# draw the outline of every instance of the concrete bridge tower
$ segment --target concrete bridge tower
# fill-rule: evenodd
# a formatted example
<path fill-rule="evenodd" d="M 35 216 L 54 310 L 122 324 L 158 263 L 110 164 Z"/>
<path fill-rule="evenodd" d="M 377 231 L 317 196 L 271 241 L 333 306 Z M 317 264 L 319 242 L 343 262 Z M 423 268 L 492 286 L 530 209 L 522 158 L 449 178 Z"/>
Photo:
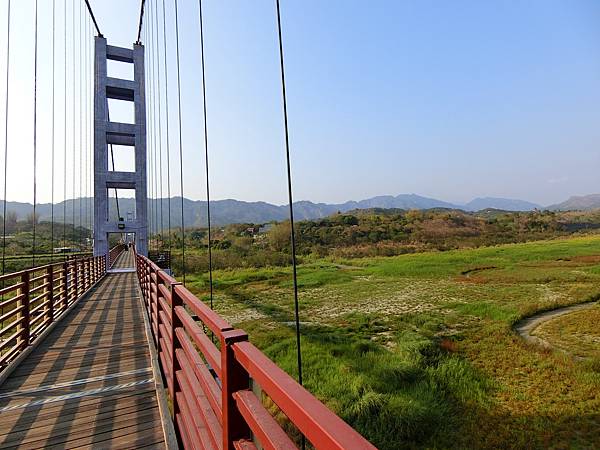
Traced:
<path fill-rule="evenodd" d="M 108 255 L 108 237 L 109 233 L 135 233 L 136 251 L 147 256 L 147 236 L 148 232 L 147 217 L 146 141 L 146 121 L 144 71 L 144 46 L 135 43 L 131 49 L 107 45 L 105 37 L 95 37 L 94 135 L 94 255 Z M 131 189 L 135 191 L 135 213 L 132 220 L 112 220 L 109 216 L 109 200 L 108 193 L 111 188 L 122 189 Z M 135 172 L 114 171 L 109 170 L 109 157 L 108 148 L 110 144 L 133 147 L 135 154 Z M 116 99 L 134 103 L 134 123 L 109 122 L 108 99 Z M 108 77 L 107 72 L 107 60 L 117 61 L 134 64 L 134 79 L 130 80 Z"/>

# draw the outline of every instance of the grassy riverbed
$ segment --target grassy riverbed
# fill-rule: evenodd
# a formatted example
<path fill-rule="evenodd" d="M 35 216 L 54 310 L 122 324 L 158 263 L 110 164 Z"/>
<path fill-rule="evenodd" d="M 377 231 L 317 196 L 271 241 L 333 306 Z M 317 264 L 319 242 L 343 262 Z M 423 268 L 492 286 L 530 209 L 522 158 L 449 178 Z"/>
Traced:
<path fill-rule="evenodd" d="M 542 349 L 523 342 L 511 329 L 518 319 L 539 311 L 595 299 L 600 295 L 600 237 L 588 236 L 456 251 L 423 253 L 392 257 L 306 260 L 299 268 L 300 295 L 305 386 L 380 448 L 590 448 L 600 446 L 600 365 L 596 359 L 580 360 L 562 352 Z M 237 326 L 249 332 L 252 340 L 289 373 L 296 375 L 293 307 L 290 270 L 281 268 L 223 270 L 215 273 L 215 309 Z M 598 328 L 577 319 L 560 337 L 567 347 L 578 341 L 577 332 L 590 336 L 591 357 L 598 351 Z M 207 275 L 188 275 L 189 287 L 202 296 L 207 294 Z"/>

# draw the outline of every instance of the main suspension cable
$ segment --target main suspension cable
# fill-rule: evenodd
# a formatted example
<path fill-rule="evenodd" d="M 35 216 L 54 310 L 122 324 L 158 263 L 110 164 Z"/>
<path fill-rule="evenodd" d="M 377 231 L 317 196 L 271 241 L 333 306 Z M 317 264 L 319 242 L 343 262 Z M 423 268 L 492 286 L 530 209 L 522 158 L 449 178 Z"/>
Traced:
<path fill-rule="evenodd" d="M 296 243 L 294 224 L 293 199 L 290 154 L 289 137 L 285 75 L 283 47 L 281 25 L 280 4 L 279 0 L 276 0 L 279 49 L 283 109 L 286 155 L 288 196 L 290 224 L 290 235 L 292 255 L 293 284 L 294 296 L 294 303 L 297 355 L 298 377 L 299 384 L 303 385 L 302 370 L 302 361 L 300 329 L 298 291 L 297 272 Z M 304 446 L 304 438 L 303 440 L 303 448 Z"/>
<path fill-rule="evenodd" d="M 181 87 L 180 64 L 179 39 L 178 13 L 177 0 L 174 0 L 175 8 L 176 41 L 177 70 L 178 100 L 179 136 L 180 178 L 181 210 L 181 222 L 182 244 L 182 259 L 183 281 L 184 286 L 186 281 L 185 250 L 185 234 L 184 211 L 184 192 L 183 169 L 183 162 L 182 157 L 183 153 L 182 148 L 182 121 L 181 98 Z"/>
<path fill-rule="evenodd" d="M 137 45 L 141 45 L 141 35 L 142 31 L 143 21 L 145 6 L 145 0 L 141 0 L 140 11 L 138 29 L 138 31 L 136 43 Z"/>
<path fill-rule="evenodd" d="M 89 14 L 92 20 L 97 31 L 99 37 L 103 37 L 102 33 L 101 33 L 94 15 L 91 7 L 89 3 L 89 0 L 85 0 L 85 3 L 87 7 Z"/>
<path fill-rule="evenodd" d="M 210 200 L 209 158 L 208 145 L 207 116 L 206 84 L 205 69 L 204 44 L 203 22 L 202 7 L 202 0 L 198 0 L 199 8 L 200 39 L 201 53 L 202 88 L 203 98 L 204 137 L 206 187 L 207 209 L 208 241 L 209 284 L 210 290 L 210 307 L 213 308 L 213 278 L 212 255 L 211 215 Z"/>
<path fill-rule="evenodd" d="M 33 205 L 32 228 L 32 267 L 35 267 L 36 245 L 36 218 L 37 196 L 37 80 L 38 58 L 38 0 L 35 0 L 35 10 L 34 43 L 34 91 L 33 126 Z"/>
<path fill-rule="evenodd" d="M 5 272 L 6 242 L 6 211 L 7 203 L 6 199 L 7 195 L 7 191 L 8 143 L 8 122 L 9 100 L 9 86 L 10 52 L 10 26 L 11 4 L 11 0 L 8 0 L 7 17 L 7 33 L 6 56 L 6 84 L 5 107 L 5 131 L 4 154 L 4 173 L 3 218 L 3 230 L 2 253 L 2 274 L 6 273 Z"/>

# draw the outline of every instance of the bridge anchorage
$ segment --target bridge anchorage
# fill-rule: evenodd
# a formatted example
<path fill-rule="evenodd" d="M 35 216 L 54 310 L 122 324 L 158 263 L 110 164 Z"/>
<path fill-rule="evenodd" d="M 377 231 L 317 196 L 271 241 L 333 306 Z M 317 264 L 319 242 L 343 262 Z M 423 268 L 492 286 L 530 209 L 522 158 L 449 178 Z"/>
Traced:
<path fill-rule="evenodd" d="M 93 224 L 93 257 L 86 254 L 39 266 L 0 275 L 0 448 L 168 448 L 237 450 L 302 448 L 364 450 L 375 448 L 302 386 L 300 356 L 298 352 L 299 382 L 292 378 L 251 343 L 248 334 L 227 322 L 212 309 L 212 277 L 210 307 L 198 298 L 182 283 L 148 257 L 147 140 L 146 120 L 145 49 L 140 36 L 131 49 L 106 44 L 87 0 L 85 4 L 97 32 L 94 43 L 93 159 L 94 191 Z M 109 220 L 109 189 L 130 189 L 135 191 L 135 214 L 128 220 Z M 136 170 L 129 172 L 109 170 L 109 148 L 112 144 L 134 147 Z M 110 98 L 134 103 L 134 123 L 111 122 L 107 105 Z M 108 77 L 106 64 L 112 60 L 133 65 L 133 80 Z M 134 235 L 134 242 L 121 242 L 109 249 L 109 235 L 114 233 Z M 286 114 L 279 7 L 277 3 L 284 110 Z M 177 1 L 173 2 L 179 75 L 179 40 Z M 286 119 L 289 200 L 292 204 Z M 300 336 L 296 288 L 295 293 L 298 348 Z M 286 417 L 284 425 L 273 416 L 275 408 Z M 142 1 L 139 30 L 141 35 L 146 1 Z M 294 249 L 293 212 L 290 206 L 291 242 Z M 36 57 L 35 76 L 37 81 L 37 4 L 36 0 Z M 67 46 L 67 15 L 65 3 L 65 55 Z M 294 287 L 296 283 L 295 255 L 293 251 Z M 208 189 L 208 147 L 205 134 Z M 182 242 L 185 241 L 182 204 Z M 11 19 L 9 0 L 8 24 Z"/>

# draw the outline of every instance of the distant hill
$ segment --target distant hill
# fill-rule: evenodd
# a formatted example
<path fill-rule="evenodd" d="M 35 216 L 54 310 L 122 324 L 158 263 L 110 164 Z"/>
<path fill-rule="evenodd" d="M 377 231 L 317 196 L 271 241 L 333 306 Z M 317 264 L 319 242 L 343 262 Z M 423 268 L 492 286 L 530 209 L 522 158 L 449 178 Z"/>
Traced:
<path fill-rule="evenodd" d="M 564 202 L 553 205 L 548 206 L 547 209 L 564 211 L 569 210 L 585 210 L 600 209 L 600 194 L 588 194 L 590 195 L 578 196 L 573 196 Z"/>
<path fill-rule="evenodd" d="M 476 198 L 465 205 L 461 208 L 467 211 L 478 211 L 486 209 L 494 209 L 508 211 L 531 211 L 535 209 L 542 209 L 544 208 L 540 205 L 526 201 L 515 199 L 488 197 L 479 197 L 481 198 Z"/>
<path fill-rule="evenodd" d="M 379 196 L 364 200 L 358 201 L 351 201 L 341 204 L 332 206 L 343 212 L 353 209 L 384 208 L 413 209 L 449 208 L 455 209 L 459 208 L 457 205 L 435 199 L 425 197 L 414 194 L 401 194 L 397 196 Z"/>
<path fill-rule="evenodd" d="M 303 220 L 323 218 L 339 212 L 343 213 L 355 210 L 390 209 L 402 210 L 417 209 L 460 209 L 468 211 L 478 211 L 488 209 L 510 211 L 527 211 L 535 209 L 580 210 L 600 208 L 600 194 L 572 198 L 562 203 L 544 208 L 537 204 L 522 200 L 487 197 L 477 198 L 464 205 L 459 205 L 414 194 L 402 194 L 395 196 L 378 196 L 367 199 L 336 204 L 316 203 L 308 201 L 294 202 L 294 211 L 296 220 Z M 288 205 L 276 205 L 264 202 L 248 202 L 231 199 L 211 201 L 212 221 L 214 225 L 223 225 L 231 223 L 264 223 L 272 221 L 281 221 L 288 218 Z M 63 222 L 63 213 L 66 209 L 66 222 L 71 223 L 75 216 L 75 224 L 90 227 L 89 221 L 93 207 L 93 198 L 82 198 L 59 203 L 54 205 L 55 222 Z M 183 204 L 184 219 L 186 226 L 195 227 L 207 226 L 206 201 L 184 199 Z M 160 210 L 163 215 L 162 226 L 166 228 L 169 221 L 167 212 L 169 207 L 167 199 L 154 199 L 149 202 L 149 216 L 153 216 L 152 225 L 154 231 L 160 227 Z M 14 211 L 20 220 L 25 219 L 32 211 L 33 207 L 30 203 L 7 202 L 7 211 Z M 181 223 L 181 197 L 172 197 L 171 202 L 171 227 L 179 227 Z M 134 199 L 122 197 L 119 201 L 121 216 L 127 217 L 127 212 L 135 210 Z M 38 204 L 36 210 L 40 220 L 51 220 L 51 204 Z M 113 198 L 110 207 L 110 216 L 116 218 L 116 205 Z M 4 201 L 0 200 L 0 214 Z M 82 217 L 80 222 L 79 213 L 80 209 Z"/>

